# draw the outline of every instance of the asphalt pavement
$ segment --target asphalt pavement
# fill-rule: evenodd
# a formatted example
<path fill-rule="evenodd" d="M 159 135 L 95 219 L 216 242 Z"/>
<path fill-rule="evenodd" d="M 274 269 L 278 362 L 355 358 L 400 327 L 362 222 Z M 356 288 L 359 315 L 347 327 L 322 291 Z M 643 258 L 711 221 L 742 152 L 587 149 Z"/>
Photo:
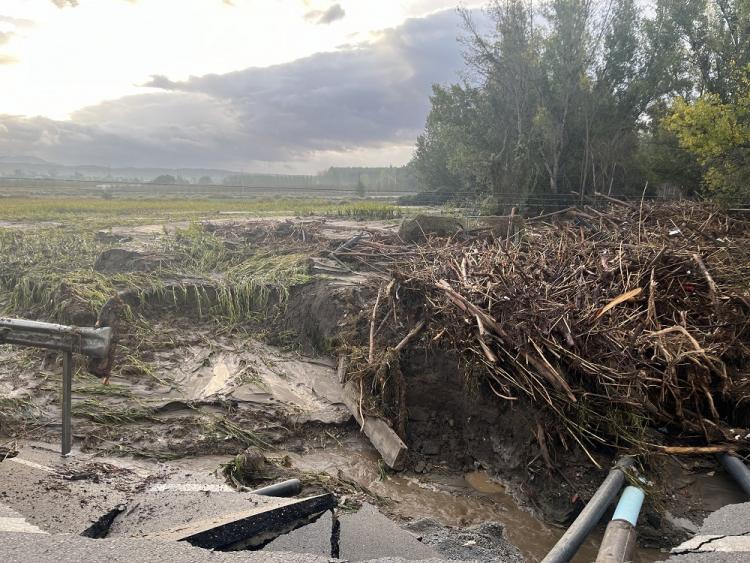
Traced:
<path fill-rule="evenodd" d="M 750 502 L 736 504 L 727 505 L 708 516 L 694 537 L 673 549 L 667 563 L 750 562 Z"/>

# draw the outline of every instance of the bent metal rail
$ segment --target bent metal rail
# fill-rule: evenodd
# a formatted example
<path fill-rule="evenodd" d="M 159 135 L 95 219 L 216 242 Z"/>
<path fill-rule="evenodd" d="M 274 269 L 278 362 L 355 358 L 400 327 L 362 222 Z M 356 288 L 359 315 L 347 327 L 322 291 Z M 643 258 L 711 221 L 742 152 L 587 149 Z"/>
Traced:
<path fill-rule="evenodd" d="M 10 344 L 54 350 L 63 352 L 62 434 L 61 451 L 63 456 L 70 454 L 72 443 L 72 353 L 82 354 L 92 358 L 104 359 L 108 357 L 112 340 L 112 328 L 93 328 L 69 326 L 21 319 L 0 318 L 0 344 Z"/>

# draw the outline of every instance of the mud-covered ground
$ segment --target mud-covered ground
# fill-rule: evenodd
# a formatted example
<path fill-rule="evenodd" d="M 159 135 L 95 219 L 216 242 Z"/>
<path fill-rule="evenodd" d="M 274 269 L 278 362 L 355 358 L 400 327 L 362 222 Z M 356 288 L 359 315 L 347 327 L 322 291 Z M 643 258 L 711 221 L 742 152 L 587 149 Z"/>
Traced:
<path fill-rule="evenodd" d="M 547 471 L 532 433 L 537 413 L 501 402 L 485 388 L 466 389 L 460 360 L 451 353 L 413 344 L 402 355 L 408 417 L 405 436 L 410 453 L 406 471 L 395 474 L 383 465 L 343 404 L 336 369 L 338 355 L 365 342 L 372 302 L 385 273 L 334 258 L 329 253 L 358 234 L 395 232 L 396 222 L 280 219 L 137 225 L 3 225 L 0 253 L 8 258 L 0 279 L 0 309 L 11 316 L 93 325 L 102 306 L 119 293 L 117 353 L 108 383 L 88 373 L 85 359 L 77 359 L 73 401 L 75 446 L 86 456 L 80 470 L 94 476 L 103 472 L 120 484 L 124 496 L 161 471 L 190 469 L 219 475 L 234 486 L 252 486 L 274 478 L 296 476 L 303 480 L 306 491 L 335 490 L 348 510 L 367 502 L 447 557 L 492 559 L 493 541 L 503 534 L 529 560 L 540 560 L 605 475 L 574 447 L 557 455 L 558 472 Z M 639 530 L 642 545 L 654 548 L 676 545 L 712 510 L 743 497 L 713 463 L 664 457 L 651 462 L 661 466 Z M 54 444 L 59 437 L 61 361 L 55 353 L 6 346 L 0 347 L 0 445 L 40 440 Z M 247 472 L 240 462 L 247 447 L 266 456 L 264 471 Z M 101 470 L 115 458 L 149 470 Z M 579 561 L 593 560 L 597 535 L 584 546 Z M 641 549 L 640 561 L 659 560 L 659 551 Z M 611 455 L 603 452 L 599 460 L 605 468 Z"/>

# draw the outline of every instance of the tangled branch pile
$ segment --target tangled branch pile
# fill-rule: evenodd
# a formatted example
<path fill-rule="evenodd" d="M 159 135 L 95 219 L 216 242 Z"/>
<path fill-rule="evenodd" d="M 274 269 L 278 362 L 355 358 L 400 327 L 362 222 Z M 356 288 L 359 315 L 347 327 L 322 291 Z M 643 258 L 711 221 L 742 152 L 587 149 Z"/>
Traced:
<path fill-rule="evenodd" d="M 465 236 L 462 240 L 428 239 L 426 245 L 406 248 L 392 241 L 368 241 L 368 249 L 358 248 L 353 257 L 391 271 L 401 298 L 399 306 L 429 317 L 427 340 L 445 348 L 448 341 L 470 365 L 478 366 L 489 388 L 502 400 L 514 402 L 532 401 L 550 414 L 549 424 L 564 429 L 579 443 L 651 449 L 674 443 L 748 445 L 750 388 L 750 224 L 741 217 L 731 217 L 706 204 L 676 203 L 672 204 L 616 205 L 606 212 L 571 210 L 550 222 L 530 220 L 520 234 L 508 240 L 489 236 Z"/>

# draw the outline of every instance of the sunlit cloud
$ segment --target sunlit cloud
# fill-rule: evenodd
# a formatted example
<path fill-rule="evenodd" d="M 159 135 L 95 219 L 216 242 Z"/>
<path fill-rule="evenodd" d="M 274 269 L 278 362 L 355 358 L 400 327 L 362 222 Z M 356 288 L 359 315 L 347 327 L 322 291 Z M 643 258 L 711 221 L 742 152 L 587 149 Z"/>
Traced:
<path fill-rule="evenodd" d="M 315 24 L 330 24 L 336 21 L 344 18 L 346 13 L 340 4 L 336 3 L 325 10 L 314 10 L 307 12 L 304 16 L 305 20 Z"/>
<path fill-rule="evenodd" d="M 2 15 L 0 15 L 0 23 L 8 24 L 13 27 L 18 28 L 27 28 L 32 27 L 36 24 L 33 20 L 22 18 L 18 18 Z"/>

